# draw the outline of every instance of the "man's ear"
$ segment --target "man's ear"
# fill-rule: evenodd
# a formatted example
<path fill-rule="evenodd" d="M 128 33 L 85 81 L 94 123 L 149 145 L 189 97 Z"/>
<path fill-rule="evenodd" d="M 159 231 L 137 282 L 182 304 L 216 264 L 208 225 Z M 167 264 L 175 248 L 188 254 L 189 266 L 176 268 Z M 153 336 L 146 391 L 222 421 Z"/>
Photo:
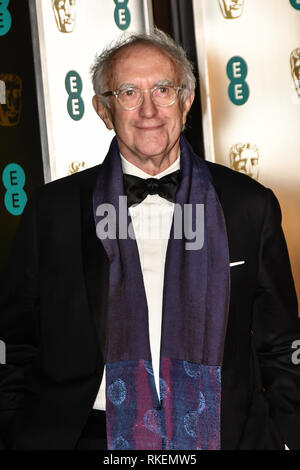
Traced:
<path fill-rule="evenodd" d="M 94 95 L 92 100 L 93 106 L 96 112 L 103 121 L 109 130 L 114 129 L 114 128 L 111 117 L 111 113 L 109 109 L 104 104 L 99 96 L 95 95 Z"/>

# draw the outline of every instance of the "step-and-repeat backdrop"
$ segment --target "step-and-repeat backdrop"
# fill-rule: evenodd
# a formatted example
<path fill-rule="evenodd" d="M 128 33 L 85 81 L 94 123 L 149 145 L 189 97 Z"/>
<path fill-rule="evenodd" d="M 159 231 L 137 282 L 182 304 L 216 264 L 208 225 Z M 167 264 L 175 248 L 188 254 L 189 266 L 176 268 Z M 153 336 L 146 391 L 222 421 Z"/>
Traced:
<path fill-rule="evenodd" d="M 34 39 L 34 52 L 37 83 L 45 181 L 50 181 L 101 163 L 106 154 L 113 134 L 106 129 L 92 106 L 93 91 L 89 71 L 96 55 L 100 53 L 105 46 L 123 33 L 148 31 L 152 24 L 151 1 L 144 0 L 30 0 L 32 27 Z"/>
<path fill-rule="evenodd" d="M 44 183 L 36 94 L 36 89 L 33 59 L 29 11 L 27 1 L 18 1 L 0 0 L 0 7 L 0 228 L 0 272 L 5 264 L 13 236 L 18 226 L 21 214 L 33 189 Z"/>
<path fill-rule="evenodd" d="M 113 134 L 107 130 L 92 107 L 93 91 L 89 71 L 96 55 L 102 51 L 103 47 L 123 33 L 148 31 L 153 25 L 151 0 L 0 0 L 0 7 L 0 198 L 0 272 L 5 265 L 12 241 L 28 198 L 34 189 L 50 181 L 98 164 L 105 156 Z"/>
<path fill-rule="evenodd" d="M 300 0 L 193 0 L 194 15 L 201 91 L 206 158 L 247 174 L 273 190 L 278 198 L 282 209 L 283 217 L 283 225 L 287 240 L 298 296 L 300 300 L 300 222 L 299 212 L 300 204 Z"/>

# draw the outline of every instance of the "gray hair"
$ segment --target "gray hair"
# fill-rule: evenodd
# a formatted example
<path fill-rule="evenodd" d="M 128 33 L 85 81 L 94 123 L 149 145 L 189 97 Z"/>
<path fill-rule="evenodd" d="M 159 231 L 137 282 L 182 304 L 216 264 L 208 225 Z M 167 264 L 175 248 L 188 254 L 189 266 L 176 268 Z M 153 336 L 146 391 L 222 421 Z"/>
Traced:
<path fill-rule="evenodd" d="M 99 56 L 96 56 L 94 63 L 90 69 L 93 86 L 95 94 L 101 97 L 102 102 L 109 108 L 109 99 L 100 95 L 107 90 L 107 73 L 114 57 L 121 48 L 142 44 L 155 47 L 167 55 L 179 68 L 181 72 L 181 85 L 184 85 L 185 87 L 182 93 L 182 100 L 185 101 L 188 95 L 194 91 L 196 84 L 196 80 L 193 71 L 193 65 L 188 59 L 184 50 L 180 45 L 176 44 L 172 38 L 156 27 L 151 33 L 147 34 L 130 34 L 126 33 L 121 36 L 118 40 L 114 41 L 105 48 Z"/>

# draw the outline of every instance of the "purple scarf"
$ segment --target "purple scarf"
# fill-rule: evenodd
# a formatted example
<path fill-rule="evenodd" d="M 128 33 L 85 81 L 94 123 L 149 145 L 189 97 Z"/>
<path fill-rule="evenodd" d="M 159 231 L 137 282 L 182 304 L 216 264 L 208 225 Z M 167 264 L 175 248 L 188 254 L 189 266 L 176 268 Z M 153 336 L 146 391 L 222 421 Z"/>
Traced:
<path fill-rule="evenodd" d="M 221 372 L 229 301 L 229 260 L 227 236 L 223 212 L 211 180 L 210 174 L 204 162 L 195 153 L 182 135 L 180 142 L 181 154 L 180 160 L 181 180 L 176 196 L 176 203 L 180 205 L 184 214 L 184 204 L 191 204 L 193 208 L 192 219 L 196 228 L 196 204 L 204 204 L 204 243 L 202 249 L 186 251 L 186 243 L 192 240 L 174 238 L 174 218 L 168 244 L 165 267 L 160 363 L 160 402 L 156 390 L 152 365 L 149 336 L 147 303 L 136 240 L 130 238 L 124 239 L 118 238 L 101 240 L 110 260 L 106 371 L 106 417 L 108 449 L 161 450 L 177 450 L 220 449 Z M 96 226 L 102 218 L 96 215 L 97 207 L 105 203 L 113 204 L 117 212 L 117 234 L 119 197 L 124 195 L 122 167 L 117 142 L 115 137 L 100 170 L 94 191 L 93 200 Z M 127 222 L 132 221 L 127 213 Z"/>

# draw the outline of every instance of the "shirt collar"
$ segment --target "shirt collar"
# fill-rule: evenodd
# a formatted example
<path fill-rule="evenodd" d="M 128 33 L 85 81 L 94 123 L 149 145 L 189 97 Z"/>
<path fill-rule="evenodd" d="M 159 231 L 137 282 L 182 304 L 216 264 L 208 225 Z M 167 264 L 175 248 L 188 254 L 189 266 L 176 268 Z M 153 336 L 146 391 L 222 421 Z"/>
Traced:
<path fill-rule="evenodd" d="M 172 165 L 171 164 L 168 168 L 154 176 L 150 175 L 139 168 L 135 165 L 128 161 L 120 154 L 123 172 L 123 173 L 128 174 L 139 177 L 144 179 L 153 177 L 158 178 L 158 179 L 167 175 L 168 174 L 180 169 L 180 154 L 179 156 Z"/>

